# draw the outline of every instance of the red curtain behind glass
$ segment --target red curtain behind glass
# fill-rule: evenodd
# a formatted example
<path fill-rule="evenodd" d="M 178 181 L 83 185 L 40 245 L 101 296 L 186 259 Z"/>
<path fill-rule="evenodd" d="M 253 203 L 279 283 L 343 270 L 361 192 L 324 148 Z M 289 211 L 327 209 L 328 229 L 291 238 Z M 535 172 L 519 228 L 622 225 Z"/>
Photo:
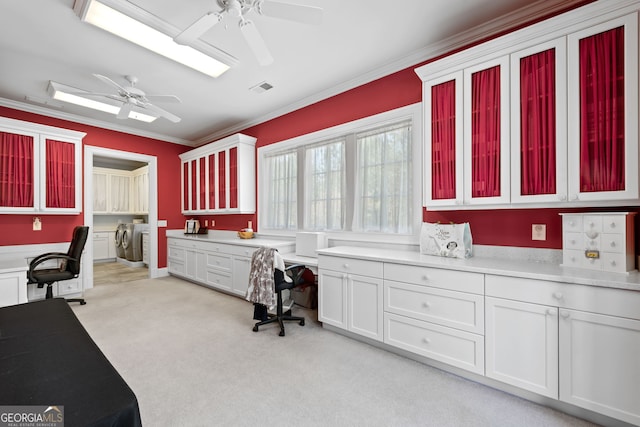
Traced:
<path fill-rule="evenodd" d="M 580 191 L 585 192 L 625 190 L 624 137 L 624 28 L 620 27 L 580 40 L 579 46 L 580 68 L 579 74 L 580 84 Z"/>
<path fill-rule="evenodd" d="M 206 158 L 202 156 L 199 160 L 200 174 L 199 173 L 200 189 L 197 209 L 206 209 L 206 183 L 205 166 Z"/>
<path fill-rule="evenodd" d="M 238 187 L 237 180 L 238 182 L 237 171 L 237 147 L 229 148 L 229 180 L 230 202 L 230 208 L 238 208 Z"/>
<path fill-rule="evenodd" d="M 46 206 L 50 208 L 75 208 L 75 144 L 66 142 L 52 140 L 46 139 Z"/>
<path fill-rule="evenodd" d="M 472 183 L 471 193 L 473 197 L 491 197 L 500 196 L 500 69 L 500 65 L 472 74 L 472 106 L 472 121 L 471 126 L 472 130 L 471 143 L 472 169 L 471 173 Z"/>
<path fill-rule="evenodd" d="M 521 158 L 521 195 L 552 194 L 556 193 L 556 147 L 555 52 L 555 48 L 520 59 L 520 70 Z"/>
<path fill-rule="evenodd" d="M 227 207 L 226 204 L 226 181 L 225 177 L 226 169 L 226 164 L 225 151 L 218 152 L 218 180 L 219 208 L 223 209 Z"/>
<path fill-rule="evenodd" d="M 456 181 L 455 170 L 456 166 L 455 161 L 455 79 L 432 87 L 432 112 L 431 117 L 432 149 L 432 199 L 452 199 L 456 197 L 455 190 Z"/>
<path fill-rule="evenodd" d="M 34 207 L 34 170 L 33 172 L 34 155 L 33 150 L 34 144 L 33 137 L 8 133 L 0 132 L 0 206 L 11 207 Z"/>
<path fill-rule="evenodd" d="M 209 169 L 209 173 L 208 177 L 209 181 L 209 206 L 211 210 L 217 208 L 215 200 L 216 187 L 215 184 L 216 170 L 215 155 L 212 154 L 208 156 Z"/>

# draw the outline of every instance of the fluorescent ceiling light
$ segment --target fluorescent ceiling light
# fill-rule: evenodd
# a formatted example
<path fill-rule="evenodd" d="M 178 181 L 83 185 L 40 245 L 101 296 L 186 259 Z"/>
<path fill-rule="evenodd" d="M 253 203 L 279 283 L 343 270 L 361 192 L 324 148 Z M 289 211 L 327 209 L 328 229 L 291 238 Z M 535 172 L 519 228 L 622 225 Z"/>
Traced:
<path fill-rule="evenodd" d="M 47 90 L 50 96 L 57 100 L 105 112 L 116 115 L 120 112 L 121 107 L 87 98 L 80 94 L 85 93 L 90 94 L 88 92 L 56 82 L 50 81 Z M 152 122 L 158 118 L 131 110 L 128 116 L 129 118 L 145 122 Z"/>
<path fill-rule="evenodd" d="M 120 5 L 122 9 L 127 9 L 128 15 L 111 7 L 105 3 L 117 4 L 113 0 L 102 2 L 95 0 L 77 0 L 73 8 L 83 21 L 87 22 L 143 47 L 212 77 L 217 77 L 228 70 L 237 60 L 231 56 L 210 46 L 207 53 L 190 46 L 177 44 L 166 32 L 179 33 L 177 29 L 173 30 L 166 23 L 159 23 L 157 18 L 129 3 Z M 157 30 L 147 23 L 153 22 L 158 26 L 162 24 L 166 31 L 164 32 Z M 204 47 L 205 43 L 195 43 L 200 47 Z M 222 57 L 224 61 L 213 56 Z"/>

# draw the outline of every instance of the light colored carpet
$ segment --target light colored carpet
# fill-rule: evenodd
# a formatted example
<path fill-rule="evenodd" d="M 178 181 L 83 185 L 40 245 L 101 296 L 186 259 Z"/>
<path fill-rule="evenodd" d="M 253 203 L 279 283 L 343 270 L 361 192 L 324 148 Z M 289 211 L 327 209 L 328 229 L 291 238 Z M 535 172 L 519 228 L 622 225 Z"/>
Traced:
<path fill-rule="evenodd" d="M 85 293 L 87 306 L 73 305 L 74 311 L 95 341 L 137 395 L 143 423 L 147 426 L 453 426 L 592 426 L 587 422 L 441 371 L 326 330 L 314 319 L 316 311 L 296 307 L 293 314 L 302 314 L 308 319 L 304 328 L 293 322 L 286 324 L 286 337 L 279 337 L 275 324 L 253 333 L 253 306 L 246 301 L 171 277 L 94 287 Z"/>

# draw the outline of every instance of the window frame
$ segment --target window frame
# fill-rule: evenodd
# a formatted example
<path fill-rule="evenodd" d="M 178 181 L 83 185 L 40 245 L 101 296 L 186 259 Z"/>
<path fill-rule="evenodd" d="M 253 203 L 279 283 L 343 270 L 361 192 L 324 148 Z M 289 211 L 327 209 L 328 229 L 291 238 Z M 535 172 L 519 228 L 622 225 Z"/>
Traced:
<path fill-rule="evenodd" d="M 257 174 L 258 180 L 257 203 L 258 229 L 261 235 L 279 237 L 294 237 L 297 232 L 306 231 L 302 229 L 292 230 L 272 229 L 266 228 L 265 213 L 266 200 L 268 189 L 259 183 L 267 182 L 267 175 L 266 158 L 280 152 L 296 150 L 304 146 L 309 146 L 349 135 L 367 131 L 377 127 L 393 124 L 403 120 L 411 119 L 411 142 L 412 162 L 411 166 L 412 234 L 395 234 L 380 232 L 334 231 L 325 232 L 331 240 L 346 242 L 385 242 L 414 244 L 419 241 L 420 226 L 423 217 L 422 198 L 422 116 L 421 102 L 338 125 L 257 148 Z M 355 171 L 347 166 L 347 182 L 350 175 L 355 175 Z M 298 200 L 304 202 L 300 197 L 300 188 L 304 185 L 303 181 L 299 181 Z M 353 195 L 347 191 L 347 198 L 353 199 Z M 352 213 L 348 209 L 347 216 Z"/>

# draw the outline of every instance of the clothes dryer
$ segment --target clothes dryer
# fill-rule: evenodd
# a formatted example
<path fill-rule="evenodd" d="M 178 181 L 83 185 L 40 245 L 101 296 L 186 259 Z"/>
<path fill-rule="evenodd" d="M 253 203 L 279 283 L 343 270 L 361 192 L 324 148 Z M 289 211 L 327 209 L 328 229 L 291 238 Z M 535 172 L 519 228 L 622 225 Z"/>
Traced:
<path fill-rule="evenodd" d="M 139 224 L 131 223 L 125 225 L 125 228 L 123 238 L 123 245 L 126 259 L 130 261 L 142 261 L 143 258 L 142 253 L 142 231 L 148 231 L 150 225 L 146 224 Z"/>
<path fill-rule="evenodd" d="M 116 252 L 116 256 L 119 258 L 125 258 L 125 250 L 123 246 L 123 237 L 126 225 L 122 223 L 118 225 L 115 234 L 115 241 L 114 241 Z"/>

